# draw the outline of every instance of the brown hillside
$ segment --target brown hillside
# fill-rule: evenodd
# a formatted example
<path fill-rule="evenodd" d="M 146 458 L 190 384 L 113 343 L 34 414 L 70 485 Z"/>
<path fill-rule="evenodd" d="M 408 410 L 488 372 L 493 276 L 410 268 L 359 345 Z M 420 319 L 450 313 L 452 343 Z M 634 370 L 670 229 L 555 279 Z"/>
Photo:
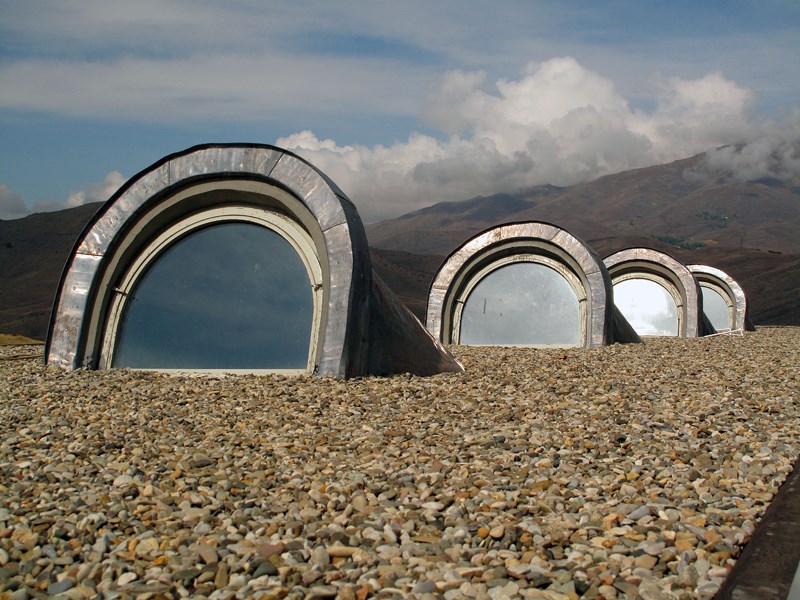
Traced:
<path fill-rule="evenodd" d="M 15 220 L 0 220 L 0 332 L 24 335 L 40 341 L 45 338 L 56 287 L 69 254 L 80 232 L 100 205 L 96 203 L 60 211 L 34 214 Z"/>
<path fill-rule="evenodd" d="M 515 216 L 552 197 L 558 196 L 564 189 L 551 186 L 540 186 L 520 195 L 499 194 L 457 202 L 440 203 L 402 216 L 395 219 L 372 224 L 366 227 L 370 246 L 388 250 L 395 250 L 420 254 L 447 255 L 464 241 L 476 233 L 500 222 L 514 220 Z"/>
<path fill-rule="evenodd" d="M 733 248 L 750 248 L 800 254 L 800 185 L 791 185 L 773 181 L 744 182 L 728 177 L 712 176 L 703 172 L 703 154 L 668 164 L 628 171 L 567 188 L 537 188 L 513 196 L 503 195 L 474 199 L 464 203 L 443 203 L 391 220 L 368 226 L 367 231 L 372 246 L 418 253 L 449 254 L 469 237 L 491 226 L 504 222 L 537 220 L 556 224 L 586 240 L 633 235 L 655 238 L 669 238 L 672 245 L 721 245 Z M 476 202 L 484 206 L 479 218 L 474 218 L 472 207 Z M 494 218 L 490 215 L 489 206 L 503 199 Z M 523 209 L 514 212 L 516 205 Z"/>

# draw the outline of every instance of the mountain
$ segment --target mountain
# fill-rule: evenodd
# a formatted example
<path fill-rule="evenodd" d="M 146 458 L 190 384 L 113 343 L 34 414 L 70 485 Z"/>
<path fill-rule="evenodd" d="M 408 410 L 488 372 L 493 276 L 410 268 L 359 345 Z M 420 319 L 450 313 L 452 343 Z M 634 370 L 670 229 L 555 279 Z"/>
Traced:
<path fill-rule="evenodd" d="M 800 181 L 787 183 L 771 179 L 742 182 L 729 173 L 710 172 L 704 154 L 667 164 L 624 172 L 570 187 L 539 186 L 513 194 L 501 194 L 438 204 L 392 219 L 366 226 L 374 268 L 391 289 L 423 321 L 427 294 L 432 277 L 447 255 L 472 236 L 488 228 L 506 222 L 536 220 L 554 223 L 587 241 L 601 257 L 626 247 L 646 246 L 665 251 L 686 264 L 699 263 L 722 268 L 743 286 L 750 304 L 752 321 L 758 324 L 800 325 Z M 80 232 L 100 205 L 94 204 L 56 212 L 36 214 L 20 219 L 0 222 L 0 333 L 18 334 L 37 339 L 45 338 L 52 302 L 63 266 Z"/>
<path fill-rule="evenodd" d="M 566 188 L 538 187 L 515 194 L 501 194 L 458 202 L 440 203 L 397 218 L 367 226 L 367 234 L 372 247 L 417 253 L 447 255 L 469 237 L 491 226 L 504 222 L 535 220 L 553 223 L 588 241 L 607 237 L 640 236 L 664 240 L 674 247 L 719 246 L 758 249 L 800 255 L 800 180 L 788 185 L 775 180 L 741 181 L 728 174 L 721 176 L 705 171 L 705 154 L 663 165 L 632 170 Z"/>
<path fill-rule="evenodd" d="M 40 340 L 45 339 L 52 305 L 61 273 L 76 240 L 83 228 L 101 204 L 95 203 L 61 211 L 33 214 L 20 219 L 0 220 L 0 333 L 10 333 L 23 335 Z"/>
<path fill-rule="evenodd" d="M 517 195 L 501 194 L 455 202 L 442 202 L 396 218 L 366 226 L 370 247 L 388 250 L 397 250 L 414 253 L 442 255 L 450 252 L 475 233 L 502 222 L 517 220 L 514 216 L 536 207 L 538 203 L 560 195 L 564 189 L 552 186 L 540 186 Z"/>
<path fill-rule="evenodd" d="M 705 154 L 667 164 L 632 170 L 566 188 L 538 187 L 512 194 L 499 194 L 460 202 L 440 203 L 393 219 L 366 226 L 373 254 L 392 262 L 392 257 L 384 253 L 400 251 L 425 255 L 426 262 L 405 261 L 411 271 L 404 279 L 399 272 L 392 272 L 395 292 L 411 300 L 408 305 L 422 318 L 426 292 L 434 273 L 426 266 L 439 256 L 439 263 L 467 239 L 492 226 L 507 222 L 535 220 L 553 223 L 584 239 L 602 257 L 624 248 L 643 245 L 668 253 L 686 264 L 705 264 L 723 269 L 741 284 L 748 297 L 754 323 L 800 325 L 800 180 L 787 183 L 770 178 L 742 182 L 730 173 L 712 172 L 707 166 Z M 376 270 L 383 276 L 384 263 L 377 263 Z"/>

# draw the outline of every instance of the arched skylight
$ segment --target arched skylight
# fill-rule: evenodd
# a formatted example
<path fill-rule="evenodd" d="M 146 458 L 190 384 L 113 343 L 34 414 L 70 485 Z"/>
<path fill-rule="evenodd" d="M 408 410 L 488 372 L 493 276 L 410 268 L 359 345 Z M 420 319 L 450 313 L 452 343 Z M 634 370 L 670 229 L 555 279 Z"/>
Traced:
<path fill-rule="evenodd" d="M 699 287 L 688 268 L 669 255 L 651 248 L 629 248 L 614 253 L 603 259 L 613 284 L 615 305 L 639 335 L 694 337 L 704 335 Z"/>
<path fill-rule="evenodd" d="M 157 257 L 135 284 L 127 298 L 118 330 L 112 365 L 118 367 L 216 369 L 281 369 L 304 370 L 308 367 L 313 314 L 312 285 L 302 260 L 290 243 L 275 231 L 252 223 L 231 222 L 214 225 L 193 232 L 176 242 Z"/>
<path fill-rule="evenodd" d="M 703 311 L 710 321 L 715 330 L 720 331 L 732 329 L 732 317 L 730 307 L 721 293 L 707 286 L 701 285 L 701 289 L 703 301 Z"/>
<path fill-rule="evenodd" d="M 720 332 L 730 330 L 742 331 L 746 330 L 751 331 L 755 329 L 749 319 L 746 296 L 740 285 L 730 276 L 718 268 L 697 264 L 687 266 L 693 276 L 699 283 L 703 297 L 703 311 L 716 330 Z"/>
<path fill-rule="evenodd" d="M 615 303 L 626 319 L 639 335 L 670 336 L 677 336 L 679 332 L 679 320 L 678 309 L 674 299 L 667 289 L 653 280 L 633 278 L 614 284 L 614 295 Z"/>
<path fill-rule="evenodd" d="M 497 345 L 550 345 L 575 346 L 579 344 L 581 330 L 579 302 L 575 292 L 565 278 L 553 268 L 533 262 L 515 262 L 495 270 L 483 278 L 470 293 L 461 314 L 459 343 L 474 345 L 488 344 Z"/>
<path fill-rule="evenodd" d="M 468 240 L 448 257 L 436 273 L 429 292 L 427 310 L 427 328 L 443 343 L 495 345 L 547 345 L 593 347 L 616 342 L 639 342 L 639 338 L 610 301 L 612 291 L 610 278 L 602 262 L 584 242 L 559 227 L 546 223 L 532 221 L 501 225 L 488 229 Z"/>
<path fill-rule="evenodd" d="M 226 144 L 198 146 L 163 158 L 128 181 L 101 208 L 79 237 L 65 267 L 54 303 L 45 351 L 46 363 L 74 369 L 123 367 L 211 371 L 285 371 L 345 377 L 407 373 L 427 375 L 464 369 L 393 295 L 372 270 L 365 232 L 354 205 L 326 176 L 297 156 L 273 146 Z"/>

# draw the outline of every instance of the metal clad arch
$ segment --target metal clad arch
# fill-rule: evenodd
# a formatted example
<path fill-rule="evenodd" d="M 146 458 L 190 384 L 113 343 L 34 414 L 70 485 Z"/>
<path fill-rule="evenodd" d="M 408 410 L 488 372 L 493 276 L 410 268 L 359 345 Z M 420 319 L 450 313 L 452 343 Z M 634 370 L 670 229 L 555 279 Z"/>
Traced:
<path fill-rule="evenodd" d="M 484 266 L 511 254 L 540 253 L 554 257 L 571 270 L 583 285 L 586 305 L 584 315 L 582 347 L 594 347 L 609 343 L 612 339 L 612 309 L 609 301 L 611 285 L 609 276 L 602 262 L 584 242 L 561 228 L 542 222 L 525 222 L 508 224 L 495 227 L 473 237 L 448 257 L 435 276 L 429 291 L 426 320 L 427 327 L 435 337 L 445 343 L 451 343 L 455 300 L 461 291 Z"/>
<path fill-rule="evenodd" d="M 274 147 L 261 145 L 220 145 L 195 147 L 167 157 L 134 177 L 103 206 L 81 235 L 65 268 L 54 305 L 45 352 L 46 363 L 71 368 L 94 365 L 93 349 L 99 341 L 89 338 L 91 308 L 97 297 L 108 292 L 97 288 L 110 258 L 119 250 L 115 245 L 131 223 L 142 219 L 162 201 L 181 188 L 199 182 L 215 180 L 223 181 L 237 178 L 257 181 L 286 191 L 311 214 L 318 225 L 322 243 L 320 261 L 327 266 L 328 300 L 324 309 L 323 330 L 319 332 L 321 350 L 318 373 L 344 377 L 360 370 L 352 364 L 364 364 L 362 345 L 351 330 L 367 331 L 368 302 L 371 285 L 371 269 L 363 226 L 354 206 L 332 182 L 315 168 L 295 155 Z M 283 207 L 292 217 L 302 220 L 290 207 Z"/>
<path fill-rule="evenodd" d="M 735 308 L 734 320 L 732 329 L 744 331 L 754 329 L 748 322 L 747 303 L 746 297 L 744 291 L 738 283 L 725 272 L 717 268 L 705 265 L 688 265 L 687 267 L 698 282 L 708 282 L 725 291 L 728 295 L 730 300 Z"/>
<path fill-rule="evenodd" d="M 629 248 L 612 254 L 605 258 L 604 262 L 613 283 L 617 282 L 624 276 L 637 273 L 657 277 L 668 283 L 680 296 L 681 304 L 678 308 L 680 315 L 679 337 L 696 337 L 701 335 L 701 299 L 698 285 L 688 268 L 667 254 L 650 248 Z"/>

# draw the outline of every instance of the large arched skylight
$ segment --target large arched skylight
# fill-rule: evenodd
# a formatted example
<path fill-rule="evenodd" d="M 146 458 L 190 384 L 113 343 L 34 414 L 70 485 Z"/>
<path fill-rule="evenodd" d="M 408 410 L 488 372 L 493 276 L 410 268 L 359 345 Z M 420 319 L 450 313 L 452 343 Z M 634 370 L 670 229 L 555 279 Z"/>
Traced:
<path fill-rule="evenodd" d="M 223 222 L 192 231 L 164 250 L 137 277 L 132 275 L 117 297 L 122 300 L 119 321 L 109 323 L 106 334 L 115 338 L 114 346 L 108 345 L 112 366 L 142 368 L 242 369 L 305 370 L 309 367 L 314 311 L 313 287 L 303 261 L 289 241 L 272 229 L 248 222 Z"/>
<path fill-rule="evenodd" d="M 103 205 L 77 241 L 60 282 L 49 329 L 45 355 L 47 363 L 72 368 L 101 368 L 123 367 L 192 370 L 292 371 L 347 377 L 407 372 L 423 375 L 464 369 L 378 279 L 372 270 L 365 233 L 355 207 L 328 178 L 300 158 L 273 146 L 232 144 L 200 146 L 166 157 L 131 179 Z"/>

